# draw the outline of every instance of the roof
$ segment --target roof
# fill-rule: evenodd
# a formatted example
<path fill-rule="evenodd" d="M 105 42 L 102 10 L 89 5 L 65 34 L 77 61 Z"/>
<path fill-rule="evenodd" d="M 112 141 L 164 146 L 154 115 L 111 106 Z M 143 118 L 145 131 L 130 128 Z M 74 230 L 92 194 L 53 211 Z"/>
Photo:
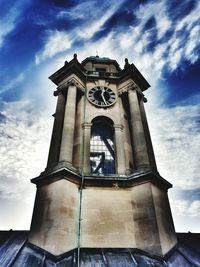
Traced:
<path fill-rule="evenodd" d="M 113 249 L 109 248 L 105 249 L 90 249 L 85 248 L 80 250 L 80 264 L 82 267 L 87 266 L 116 267 L 171 267 L 196 267 L 200 266 L 200 234 L 178 234 L 178 238 L 179 242 L 177 246 L 172 249 L 165 258 L 158 257 L 137 249 Z M 17 267 L 21 266 L 26 267 L 54 267 L 76 267 L 78 263 L 78 250 L 76 249 L 68 252 L 59 256 L 55 256 L 27 242 L 28 231 L 0 231 L 0 267 L 11 267 L 9 266 Z"/>
<path fill-rule="evenodd" d="M 120 71 L 121 71 L 121 69 L 117 61 L 113 59 L 111 59 L 107 57 L 91 56 L 89 57 L 88 57 L 81 62 L 82 66 L 83 65 L 88 62 L 106 63 L 114 64 L 117 70 Z"/>
<path fill-rule="evenodd" d="M 105 74 L 109 74 L 110 73 L 105 73 L 104 79 L 111 80 L 115 79 L 113 80 L 116 82 L 122 81 L 125 79 L 133 79 L 134 82 L 139 86 L 142 91 L 144 91 L 150 87 L 150 85 L 139 71 L 134 64 L 129 64 L 127 59 L 125 59 L 126 64 L 125 65 L 124 69 L 122 71 L 117 61 L 107 57 L 91 56 L 84 59 L 80 64 L 77 58 L 77 54 L 74 54 L 74 55 L 73 59 L 69 62 L 65 61 L 65 63 L 63 67 L 62 67 L 50 76 L 49 79 L 57 85 L 61 82 L 68 77 L 73 74 L 77 75 L 80 79 L 84 82 L 90 78 L 92 80 L 97 78 L 97 76 L 93 76 L 93 74 L 90 74 L 84 67 L 87 62 L 92 62 L 108 64 L 113 64 L 116 68 L 118 72 L 117 71 L 113 77 L 113 72 L 111 76 Z"/>

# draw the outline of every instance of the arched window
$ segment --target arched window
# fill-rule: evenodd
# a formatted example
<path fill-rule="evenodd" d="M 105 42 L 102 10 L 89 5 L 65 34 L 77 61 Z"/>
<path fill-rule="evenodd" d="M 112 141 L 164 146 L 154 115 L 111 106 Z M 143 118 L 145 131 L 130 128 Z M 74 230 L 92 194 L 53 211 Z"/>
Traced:
<path fill-rule="evenodd" d="M 90 150 L 90 159 L 91 173 L 95 174 L 104 175 L 108 175 L 116 173 L 115 168 L 115 155 L 113 137 L 113 131 L 112 122 L 106 118 L 104 117 L 100 117 L 93 120 L 93 123 L 91 131 Z"/>

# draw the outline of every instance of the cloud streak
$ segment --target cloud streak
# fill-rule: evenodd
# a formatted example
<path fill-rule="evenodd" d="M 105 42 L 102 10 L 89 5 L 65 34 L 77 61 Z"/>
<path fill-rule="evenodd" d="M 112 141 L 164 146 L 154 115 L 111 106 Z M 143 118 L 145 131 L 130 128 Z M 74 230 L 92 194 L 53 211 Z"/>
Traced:
<path fill-rule="evenodd" d="M 199 171 L 200 153 L 199 155 L 200 147 L 200 136 L 199 123 L 200 109 L 199 105 L 188 105 L 186 106 L 179 106 L 171 108 L 156 107 L 157 112 L 150 111 L 151 118 L 149 120 L 155 153 L 158 163 L 158 168 L 161 174 L 172 183 L 176 187 L 187 190 L 191 189 L 200 188 Z"/>
<path fill-rule="evenodd" d="M 39 53 L 35 56 L 35 60 L 36 64 L 40 64 L 39 63 L 47 58 L 51 57 L 58 53 L 65 51 L 70 48 L 73 42 L 73 38 L 72 35 L 68 34 L 64 33 L 66 32 L 55 30 L 57 31 L 50 31 L 48 34 L 48 38 L 43 51 Z"/>
<path fill-rule="evenodd" d="M 33 103 L 27 100 L 5 104 L 3 114 L 5 118 L 3 123 L 0 124 L 0 153 L 1 173 L 0 177 L 1 181 L 0 188 L 1 193 L 0 198 L 19 198 L 24 200 L 29 198 L 30 188 L 29 183 L 29 179 L 39 174 L 39 173 L 44 167 L 46 163 L 48 148 L 50 137 L 49 127 L 51 127 L 51 121 L 49 115 L 47 118 L 45 114 L 39 114 L 34 111 Z M 27 188 L 29 192 L 26 192 Z"/>
<path fill-rule="evenodd" d="M 1 13 L 0 26 L 0 50 L 4 44 L 4 40 L 7 35 L 15 29 L 20 19 L 20 15 L 21 15 L 24 9 L 27 4 L 27 1 L 23 0 L 18 0 L 12 5 L 11 5 L 8 3 L 9 8 L 8 6 L 6 9 L 10 9 L 3 13 L 5 14 Z"/>
<path fill-rule="evenodd" d="M 47 39 L 43 50 L 39 52 L 36 56 L 36 64 L 40 63 L 40 61 L 44 60 L 57 54 L 58 53 L 68 50 L 74 42 L 82 42 L 91 39 L 97 32 L 101 31 L 104 25 L 117 10 L 124 1 L 125 0 L 121 0 L 116 2 L 112 1 L 108 3 L 103 4 L 96 9 L 96 1 L 86 1 L 78 5 L 72 9 L 68 11 L 61 11 L 57 14 L 57 18 L 62 18 L 66 16 L 70 17 L 73 20 L 78 19 L 82 20 L 75 27 L 66 31 L 60 31 L 56 30 L 50 33 Z"/>
<path fill-rule="evenodd" d="M 138 9 L 132 11 L 133 16 L 138 23 L 125 28 L 121 25 L 113 25 L 108 35 L 101 36 L 100 39 L 92 40 L 96 33 L 106 28 L 106 22 L 117 12 L 118 8 L 122 5 L 123 1 L 117 2 L 117 4 L 111 3 L 109 7 L 101 6 L 97 12 L 91 12 L 91 8 L 97 3 L 94 1 L 87 1 L 78 5 L 66 13 L 73 19 L 79 18 L 78 25 L 69 30 L 60 32 L 56 31 L 51 33 L 50 37 L 47 38 L 44 48 L 37 56 L 37 63 L 49 57 L 68 50 L 71 54 L 70 46 L 77 42 L 85 47 L 88 47 L 87 51 L 91 51 L 91 46 L 97 50 L 101 51 L 102 55 L 109 55 L 110 47 L 114 47 L 117 51 L 117 55 L 125 54 L 130 56 L 130 58 L 143 73 L 152 76 L 153 70 L 160 77 L 164 68 L 171 72 L 177 69 L 185 59 L 194 64 L 198 59 L 198 55 L 197 51 L 200 43 L 200 27 L 199 23 L 200 17 L 200 3 L 186 16 L 180 20 L 174 20 L 167 11 L 168 7 L 168 1 L 156 2 L 151 2 L 146 4 L 140 5 Z M 112 36 L 109 41 L 108 47 L 103 44 L 102 39 L 106 40 L 108 36 Z M 147 26 L 151 20 L 156 22 L 151 27 Z M 151 71 L 149 67 L 152 65 L 152 60 L 156 63 Z M 60 12 L 58 16 L 65 16 L 66 12 Z M 88 14 L 92 16 L 87 15 L 87 21 L 84 14 L 86 9 Z M 170 32 L 170 38 L 167 37 Z"/>

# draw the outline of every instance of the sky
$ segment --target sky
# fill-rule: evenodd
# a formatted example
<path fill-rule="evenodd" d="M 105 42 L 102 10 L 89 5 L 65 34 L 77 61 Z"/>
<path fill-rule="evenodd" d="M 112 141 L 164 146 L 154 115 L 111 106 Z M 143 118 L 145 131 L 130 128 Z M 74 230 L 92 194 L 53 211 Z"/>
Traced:
<path fill-rule="evenodd" d="M 116 59 L 123 69 L 125 57 L 135 65 L 152 86 L 144 93 L 148 100 L 145 105 L 159 173 L 174 186 L 169 191 L 169 197 L 175 225 L 176 232 L 200 232 L 200 127 L 200 93 L 199 89 L 200 79 L 200 1 L 190 0 L 163 0 L 159 1 L 141 0 L 109 0 L 105 1 L 91 0 L 87 1 L 73 0 L 1 0 L 0 5 L 0 170 L 0 229 L 29 229 L 36 190 L 35 185 L 30 183 L 30 179 L 37 176 L 45 169 L 50 141 L 53 119 L 51 115 L 55 112 L 56 98 L 52 95 L 56 87 L 47 77 L 64 65 L 65 60 L 70 61 L 76 52 L 80 63 L 85 57 L 97 55 Z"/>

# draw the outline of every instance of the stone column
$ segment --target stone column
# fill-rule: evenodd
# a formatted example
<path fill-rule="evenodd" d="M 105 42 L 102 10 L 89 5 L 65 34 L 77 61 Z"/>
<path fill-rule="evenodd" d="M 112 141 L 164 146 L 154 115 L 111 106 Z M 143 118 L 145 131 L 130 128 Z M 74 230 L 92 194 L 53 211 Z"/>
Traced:
<path fill-rule="evenodd" d="M 141 116 L 143 124 L 145 136 L 148 152 L 149 159 L 152 170 L 157 171 L 156 161 L 155 159 L 154 152 L 153 148 L 150 134 L 147 120 L 146 115 L 146 114 L 144 106 L 144 100 L 143 96 L 140 100 L 140 106 Z"/>
<path fill-rule="evenodd" d="M 129 103 L 130 107 L 131 127 L 131 133 L 133 144 L 134 145 L 133 149 L 135 164 L 136 169 L 145 168 L 145 167 L 149 167 L 149 161 L 146 144 L 144 132 L 141 115 L 139 104 L 138 102 L 137 91 L 131 88 L 128 92 Z"/>
<path fill-rule="evenodd" d="M 49 169 L 53 167 L 55 167 L 59 160 L 60 145 L 62 136 L 62 131 L 64 115 L 65 107 L 65 98 L 62 92 L 60 91 L 58 94 L 57 104 L 56 111 L 54 115 L 54 122 L 52 134 L 51 138 L 51 142 L 49 152 L 47 165 L 47 169 Z"/>
<path fill-rule="evenodd" d="M 125 160 L 124 143 L 122 132 L 123 130 L 123 126 L 119 124 L 115 124 L 114 126 L 115 132 L 115 141 L 116 153 L 117 169 L 117 173 L 120 174 L 125 174 L 126 170 Z"/>
<path fill-rule="evenodd" d="M 65 162 L 70 165 L 72 165 L 73 155 L 74 134 L 75 124 L 76 103 L 76 99 L 77 89 L 75 85 L 69 85 L 68 87 L 67 98 L 65 108 L 65 112 L 63 125 L 62 138 L 61 142 L 60 153 L 59 162 Z"/>
<path fill-rule="evenodd" d="M 90 165 L 90 144 L 91 132 L 91 128 L 92 124 L 90 123 L 83 123 L 83 168 L 82 166 L 84 175 L 85 174 L 89 174 L 91 172 Z"/>

